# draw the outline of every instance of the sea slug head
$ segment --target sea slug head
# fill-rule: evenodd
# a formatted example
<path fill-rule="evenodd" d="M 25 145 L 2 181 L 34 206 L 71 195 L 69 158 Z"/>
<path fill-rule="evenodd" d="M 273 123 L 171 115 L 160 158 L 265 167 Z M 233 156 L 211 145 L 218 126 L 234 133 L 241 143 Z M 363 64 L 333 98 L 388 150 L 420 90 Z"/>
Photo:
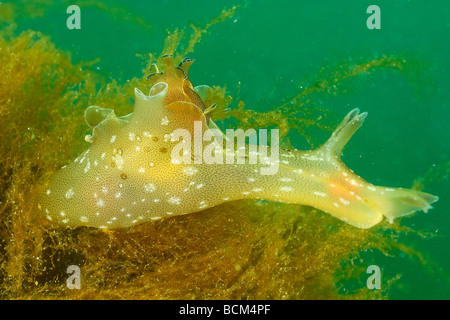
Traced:
<path fill-rule="evenodd" d="M 188 77 L 188 72 L 190 67 L 194 60 L 189 58 L 184 58 L 182 62 L 177 66 L 175 68 L 172 55 L 165 55 L 163 58 L 164 68 L 165 68 L 164 72 L 156 72 L 151 74 L 146 78 L 151 80 L 156 84 L 162 82 L 168 84 L 168 90 L 163 104 L 167 107 L 176 102 L 186 102 L 191 103 L 204 113 L 206 108 L 202 99 L 195 89 Z"/>

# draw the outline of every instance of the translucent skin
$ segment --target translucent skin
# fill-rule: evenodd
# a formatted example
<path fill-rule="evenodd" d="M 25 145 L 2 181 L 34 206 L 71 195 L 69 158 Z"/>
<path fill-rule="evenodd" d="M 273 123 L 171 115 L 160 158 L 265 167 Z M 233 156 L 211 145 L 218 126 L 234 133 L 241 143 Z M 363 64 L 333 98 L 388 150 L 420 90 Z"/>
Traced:
<path fill-rule="evenodd" d="M 247 198 L 263 199 L 308 205 L 315 207 L 359 228 L 368 228 L 380 222 L 385 215 L 389 220 L 421 210 L 427 211 L 438 198 L 432 195 L 414 190 L 374 186 L 355 174 L 341 162 L 340 157 L 343 148 L 353 134 L 362 124 L 367 113 L 360 114 L 357 109 L 350 112 L 323 146 L 313 151 L 282 151 L 276 164 L 278 169 L 274 175 L 260 175 L 260 169 L 274 163 L 232 164 L 174 163 L 171 150 L 180 142 L 172 141 L 172 132 L 181 128 L 192 134 L 192 140 L 195 134 L 194 122 L 201 123 L 202 133 L 217 126 L 206 116 L 204 103 L 187 76 L 190 59 L 175 69 L 171 56 L 166 56 L 164 60 L 166 66 L 164 74 L 156 74 L 157 82 L 151 89 L 148 97 L 136 88 L 134 113 L 120 118 L 116 117 L 112 109 L 91 106 L 85 112 L 86 123 L 93 128 L 92 137 L 86 137 L 92 146 L 70 164 L 60 169 L 53 177 L 37 200 L 37 208 L 49 219 L 71 227 L 86 226 L 108 229 L 126 228 L 148 221 L 195 212 L 229 201 Z M 203 149 L 214 147 L 223 149 L 224 154 L 236 158 L 236 150 L 225 150 L 223 144 L 213 141 L 202 141 Z"/>

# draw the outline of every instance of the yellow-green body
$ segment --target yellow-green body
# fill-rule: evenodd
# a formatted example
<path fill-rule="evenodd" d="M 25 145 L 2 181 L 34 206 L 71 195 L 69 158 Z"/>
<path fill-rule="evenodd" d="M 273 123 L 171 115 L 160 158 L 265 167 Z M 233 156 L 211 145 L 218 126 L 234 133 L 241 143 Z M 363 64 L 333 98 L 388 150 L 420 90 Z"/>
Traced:
<path fill-rule="evenodd" d="M 195 158 L 189 163 L 174 162 L 173 149 L 180 144 L 178 140 L 174 141 L 173 132 L 180 128 L 191 134 L 191 144 L 186 150 L 194 152 L 196 129 L 195 124 L 200 124 L 203 136 L 210 128 L 218 129 L 206 115 L 207 113 L 200 97 L 204 88 L 198 89 L 198 96 L 186 75 L 180 73 L 181 68 L 174 68 L 167 57 L 165 75 L 151 88 L 149 97 L 136 89 L 134 113 L 118 119 L 111 110 L 92 106 L 86 110 L 86 121 L 93 129 L 92 137 L 86 137 L 92 146 L 73 162 L 56 173 L 38 200 L 38 207 L 49 220 L 56 221 L 68 226 L 87 226 L 111 229 L 130 227 L 144 222 L 171 216 L 196 212 L 229 201 L 247 198 L 271 200 L 302 204 L 315 207 L 359 228 L 368 228 L 380 222 L 384 216 L 390 220 L 420 210 L 427 211 L 438 197 L 414 190 L 374 186 L 352 172 L 340 160 L 341 151 L 353 134 L 361 125 L 366 115 L 355 109 L 349 113 L 324 145 L 315 151 L 280 151 L 278 159 L 264 158 L 258 150 L 259 162 L 250 165 L 249 161 L 238 165 L 236 149 L 225 149 L 225 140 L 200 141 L 203 150 L 213 147 L 234 159 L 233 163 L 196 163 Z M 263 169 L 275 168 L 271 174 L 261 174 Z M 268 156 L 276 151 L 268 149 Z"/>

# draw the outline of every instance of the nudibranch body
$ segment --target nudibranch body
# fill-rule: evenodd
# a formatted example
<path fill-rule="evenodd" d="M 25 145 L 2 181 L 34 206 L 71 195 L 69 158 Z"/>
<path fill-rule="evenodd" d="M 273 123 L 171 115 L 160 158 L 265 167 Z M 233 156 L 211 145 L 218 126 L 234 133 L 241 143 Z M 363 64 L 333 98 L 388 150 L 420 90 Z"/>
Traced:
<path fill-rule="evenodd" d="M 206 108 L 202 98 L 208 91 L 206 86 L 193 87 L 187 75 L 191 60 L 185 60 L 175 68 L 171 56 L 165 56 L 165 73 L 155 73 L 156 83 L 151 89 L 148 97 L 136 88 L 134 113 L 123 117 L 116 117 L 112 109 L 92 106 L 85 111 L 86 122 L 93 130 L 92 135 L 86 138 L 92 145 L 70 164 L 58 170 L 37 200 L 37 206 L 48 219 L 69 226 L 86 226 L 109 229 L 127 228 L 147 221 L 200 211 L 227 201 L 249 198 L 304 204 L 315 207 L 359 228 L 368 228 L 380 222 L 385 215 L 389 220 L 421 210 L 427 211 L 438 198 L 426 193 L 408 189 L 383 187 L 370 184 L 347 168 L 340 159 L 341 151 L 353 134 L 362 124 L 367 114 L 354 110 L 347 115 L 326 143 L 317 150 L 309 151 L 290 150 L 278 153 L 268 147 L 268 154 L 278 155 L 278 159 L 260 154 L 262 161 L 242 164 L 238 162 L 239 150 L 225 148 L 216 135 L 209 134 L 209 139 L 204 138 L 212 128 L 218 130 L 208 114 L 210 108 Z M 237 161 L 224 163 L 199 161 L 188 152 L 196 148 L 222 153 Z M 277 168 L 270 174 L 261 174 L 262 169 Z M 173 157 L 175 148 L 182 154 L 177 160 Z M 199 131 L 204 136 L 200 141 L 193 139 Z M 178 135 L 178 141 L 173 135 L 181 130 L 189 135 Z M 184 148 L 180 148 L 180 141 L 184 143 Z"/>

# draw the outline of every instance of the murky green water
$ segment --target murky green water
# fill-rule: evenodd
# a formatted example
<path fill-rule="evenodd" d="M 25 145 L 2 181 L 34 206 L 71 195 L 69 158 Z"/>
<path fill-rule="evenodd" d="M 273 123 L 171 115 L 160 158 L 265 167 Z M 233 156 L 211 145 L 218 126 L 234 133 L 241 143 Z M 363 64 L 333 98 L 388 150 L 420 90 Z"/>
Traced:
<path fill-rule="evenodd" d="M 269 109 L 296 92 L 325 66 L 332 68 L 342 64 L 373 59 L 386 55 L 405 57 L 414 62 L 406 74 L 387 69 L 374 71 L 370 76 L 356 78 L 345 83 L 344 88 L 351 89 L 346 94 L 321 96 L 314 102 L 317 106 L 338 114 L 337 120 L 355 107 L 370 113 L 363 127 L 346 148 L 343 158 L 346 164 L 365 179 L 375 184 L 410 188 L 415 178 L 425 176 L 428 170 L 440 173 L 426 186 L 425 191 L 440 196 L 439 200 L 428 214 L 418 213 L 402 220 L 402 224 L 421 230 L 435 233 L 439 236 L 428 240 L 405 236 L 399 240 L 418 249 L 426 258 L 435 262 L 436 266 L 424 268 L 418 259 L 411 259 L 401 254 L 390 257 L 376 257 L 384 278 L 388 279 L 400 274 L 401 278 L 392 285 L 390 296 L 395 299 L 450 299 L 450 208 L 448 171 L 450 158 L 449 101 L 450 69 L 448 1 L 300 1 L 132 1 L 104 1 L 104 6 L 80 2 L 81 14 L 81 30 L 69 30 L 66 26 L 66 4 L 40 4 L 46 10 L 42 17 L 27 18 L 23 15 L 17 23 L 20 30 L 32 28 L 50 36 L 57 46 L 71 53 L 75 62 L 101 58 L 92 68 L 107 76 L 122 82 L 142 74 L 142 60 L 136 57 L 136 53 L 158 52 L 162 49 L 167 29 L 184 28 L 191 22 L 197 25 L 204 25 L 224 8 L 241 4 L 234 17 L 212 27 L 202 37 L 191 57 L 197 59 L 189 76 L 193 83 L 226 86 L 231 95 L 238 94 L 248 105 L 259 110 Z M 369 30 L 365 24 L 369 16 L 365 10 L 374 3 L 381 8 L 381 29 Z M 306 142 L 293 134 L 291 138 L 297 148 L 308 148 Z M 316 130 L 319 141 L 324 141 L 329 133 Z"/>

